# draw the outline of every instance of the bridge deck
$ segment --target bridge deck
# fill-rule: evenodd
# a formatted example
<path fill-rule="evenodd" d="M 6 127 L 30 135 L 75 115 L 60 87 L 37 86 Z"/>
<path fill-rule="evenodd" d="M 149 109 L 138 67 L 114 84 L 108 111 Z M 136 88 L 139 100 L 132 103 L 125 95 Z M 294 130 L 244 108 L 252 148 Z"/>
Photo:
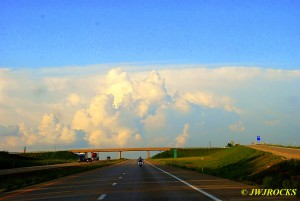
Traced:
<path fill-rule="evenodd" d="M 104 148 L 98 149 L 100 148 L 84 149 L 78 149 L 70 150 L 71 152 L 76 153 L 93 152 L 117 152 L 134 151 L 166 151 L 172 149 L 169 147 L 150 147 L 148 148 Z"/>

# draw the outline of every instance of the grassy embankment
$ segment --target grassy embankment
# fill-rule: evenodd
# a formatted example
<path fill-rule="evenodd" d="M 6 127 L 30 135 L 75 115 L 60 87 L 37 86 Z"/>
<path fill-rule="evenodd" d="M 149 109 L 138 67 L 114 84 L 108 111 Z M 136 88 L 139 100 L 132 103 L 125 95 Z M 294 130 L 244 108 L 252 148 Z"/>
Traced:
<path fill-rule="evenodd" d="M 59 151 L 55 152 L 50 152 L 30 153 L 14 154 L 10 154 L 7 152 L 0 152 L 0 169 L 16 168 L 21 167 L 37 166 L 42 165 L 48 165 L 64 163 L 77 161 L 78 157 L 73 153 L 66 151 Z"/>
<path fill-rule="evenodd" d="M 193 149 L 178 149 L 177 152 L 178 158 L 173 160 L 173 150 L 166 151 L 151 158 L 153 158 L 162 163 L 201 172 L 208 174 L 239 181 L 246 182 L 244 183 L 259 185 L 265 188 L 300 188 L 300 160 L 286 160 L 283 158 L 272 154 L 242 146 L 235 146 L 235 147 L 223 149 L 209 149 L 205 148 Z"/>
<path fill-rule="evenodd" d="M 102 167 L 110 165 L 124 161 L 124 159 L 120 160 L 115 160 L 98 162 L 88 163 L 80 163 L 80 165 L 77 165 L 65 167 L 59 167 L 51 169 L 34 171 L 21 173 L 12 174 L 0 176 L 0 193 L 40 183 L 59 178 L 69 175 L 78 173 Z M 78 157 L 74 154 L 69 152 L 51 152 L 33 153 L 19 154 L 21 155 L 10 154 L 6 152 L 0 152 L 0 169 L 22 167 L 41 165 L 64 163 L 77 161 Z"/>

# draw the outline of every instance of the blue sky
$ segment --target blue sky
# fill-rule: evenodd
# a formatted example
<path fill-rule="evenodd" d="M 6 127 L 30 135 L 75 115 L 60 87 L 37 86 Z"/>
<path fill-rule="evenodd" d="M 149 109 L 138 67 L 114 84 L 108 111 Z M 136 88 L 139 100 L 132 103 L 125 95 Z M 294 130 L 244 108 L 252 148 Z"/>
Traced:
<path fill-rule="evenodd" d="M 22 151 L 25 145 L 28 151 L 95 147 L 121 147 L 154 146 L 191 147 L 212 145 L 222 147 L 232 140 L 242 144 L 250 144 L 256 141 L 256 136 L 261 136 L 262 142 L 299 146 L 300 114 L 300 1 L 284 0 L 255 0 L 243 1 L 239 0 L 163 1 L 110 1 L 46 0 L 40 1 L 0 0 L 0 150 Z"/>
<path fill-rule="evenodd" d="M 226 0 L 218 1 L 207 0 L 197 1 L 69 1 L 64 0 L 56 1 L 37 1 L 1 0 L 0 5 L 0 66 L 11 68 L 35 68 L 46 67 L 81 66 L 91 64 L 124 63 L 137 63 L 200 64 L 243 65 L 290 69 L 298 69 L 300 62 L 300 28 L 299 23 L 300 15 L 299 11 L 300 5 L 299 1 L 263 0 L 255 1 Z"/>

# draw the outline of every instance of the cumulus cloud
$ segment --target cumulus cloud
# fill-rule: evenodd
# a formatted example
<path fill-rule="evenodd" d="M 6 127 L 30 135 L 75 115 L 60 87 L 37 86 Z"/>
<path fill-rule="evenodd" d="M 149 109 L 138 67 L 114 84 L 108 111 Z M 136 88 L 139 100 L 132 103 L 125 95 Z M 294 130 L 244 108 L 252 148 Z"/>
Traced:
<path fill-rule="evenodd" d="M 145 128 L 145 129 L 150 128 L 150 129 L 157 128 L 163 128 L 161 127 L 165 126 L 166 122 L 166 117 L 165 113 L 161 110 L 157 110 L 155 114 L 150 114 L 144 119 L 140 121 L 144 124 Z"/>
<path fill-rule="evenodd" d="M 213 94 L 207 93 L 200 92 L 196 93 L 187 93 L 183 95 L 183 98 L 191 103 L 200 105 L 204 107 L 213 108 L 221 108 L 225 110 L 230 112 L 234 112 L 239 113 L 240 111 L 240 109 L 234 106 L 234 100 L 231 98 L 227 96 L 218 96 Z"/>
<path fill-rule="evenodd" d="M 93 146 L 121 146 L 133 144 L 141 142 L 143 138 L 139 132 L 138 128 L 144 127 L 149 130 L 156 128 L 165 126 L 165 114 L 158 108 L 162 108 L 160 104 L 167 100 L 168 95 L 164 87 L 164 81 L 159 76 L 159 74 L 153 71 L 149 75 L 145 80 L 137 81 L 132 81 L 127 73 L 122 71 L 121 69 L 114 69 L 107 73 L 107 88 L 104 93 L 96 95 L 86 109 L 81 110 L 76 113 L 72 122 L 72 128 L 84 131 L 86 134 L 86 140 Z"/>
<path fill-rule="evenodd" d="M 184 97 L 180 97 L 179 95 L 175 95 L 177 96 L 174 96 L 174 105 L 173 103 L 174 109 L 175 109 L 185 113 L 188 113 L 191 109 L 191 105 L 190 103 L 192 102 L 187 101 L 189 100 Z"/>
<path fill-rule="evenodd" d="M 81 111 L 77 111 L 72 122 L 72 128 L 79 130 L 86 130 L 90 128 L 92 126 L 90 121 L 90 117 L 88 113 L 84 110 L 79 110 Z"/>
<path fill-rule="evenodd" d="M 78 94 L 74 93 L 70 93 L 72 94 L 69 94 L 68 98 L 68 102 L 72 105 L 77 105 L 81 103 L 81 99 Z"/>
<path fill-rule="evenodd" d="M 84 131 L 86 135 L 85 139 L 88 141 L 91 146 L 100 146 L 104 147 L 113 146 L 124 146 L 126 143 L 131 144 L 128 142 L 138 142 L 141 138 L 135 129 L 122 124 L 122 121 L 120 113 L 115 107 L 113 95 L 99 95 L 95 97 L 87 109 L 78 111 L 75 115 L 72 125 L 73 128 Z"/>
<path fill-rule="evenodd" d="M 75 131 L 66 126 L 59 122 L 58 118 L 53 114 L 45 114 L 42 119 L 41 123 L 39 127 L 39 133 L 38 133 L 41 138 L 42 143 L 43 142 L 47 142 L 47 144 L 70 144 L 74 143 L 76 139 L 76 135 Z"/>
<path fill-rule="evenodd" d="M 54 77 L 48 77 L 50 78 L 46 78 L 44 79 L 45 85 L 46 85 L 48 90 L 51 91 L 60 91 L 64 90 L 69 89 L 70 83 L 68 82 L 70 82 L 68 78 Z"/>
<path fill-rule="evenodd" d="M 0 125 L 0 130 L 1 134 L 0 136 L 1 140 L 0 147 L 6 147 L 15 148 L 19 146 L 34 145 L 36 146 L 41 145 L 68 145 L 76 142 L 76 131 L 61 123 L 54 114 L 45 114 L 42 119 L 39 128 L 37 129 L 28 128 L 24 123 L 20 123 L 16 126 L 9 126 L 5 127 Z"/>
<path fill-rule="evenodd" d="M 106 91 L 107 94 L 112 94 L 114 98 L 114 107 L 117 109 L 123 100 L 124 96 L 132 92 L 132 85 L 129 77 L 127 73 L 122 71 L 120 68 L 116 68 L 118 69 L 112 69 L 108 74 L 106 80 L 108 81 L 106 82 L 108 87 Z"/>
<path fill-rule="evenodd" d="M 12 71 L 8 69 L 0 69 L 0 146 L 9 148 L 27 145 L 52 145 L 56 144 L 85 146 L 98 147 L 133 146 L 166 146 L 172 144 L 178 146 L 199 146 L 205 137 L 217 141 L 221 144 L 231 138 L 243 139 L 239 137 L 240 131 L 249 136 L 262 130 L 289 124 L 293 124 L 289 130 L 296 135 L 298 126 L 296 119 L 299 119 L 299 114 L 293 108 L 297 107 L 298 101 L 291 102 L 291 97 L 295 100 L 300 99 L 299 85 L 300 81 L 300 71 L 293 71 L 238 67 L 202 68 L 163 69 L 154 71 L 126 71 L 119 68 L 114 68 L 105 73 L 93 68 L 76 68 L 72 72 L 72 67 L 68 67 L 66 71 L 42 70 L 38 73 L 34 71 Z M 183 131 L 178 136 L 178 130 Z"/>
<path fill-rule="evenodd" d="M 189 135 L 190 126 L 189 124 L 185 124 L 183 128 L 183 129 L 182 133 L 175 138 L 175 147 L 181 147 L 185 145 L 186 144 L 190 134 Z"/>
<path fill-rule="evenodd" d="M 137 100 L 143 100 L 148 102 L 152 104 L 160 104 L 160 103 L 168 98 L 168 96 L 167 92 L 165 88 L 165 80 L 161 78 L 159 74 L 155 71 L 151 71 L 149 75 L 145 80 L 134 82 L 133 85 L 134 91 L 133 98 Z"/>

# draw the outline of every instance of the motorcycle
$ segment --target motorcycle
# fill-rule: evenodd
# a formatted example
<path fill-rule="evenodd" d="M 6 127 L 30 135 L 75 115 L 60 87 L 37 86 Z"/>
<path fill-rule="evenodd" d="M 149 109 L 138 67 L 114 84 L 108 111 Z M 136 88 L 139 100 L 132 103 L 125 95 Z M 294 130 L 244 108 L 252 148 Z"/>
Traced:
<path fill-rule="evenodd" d="M 138 161 L 137 164 L 141 167 L 143 165 L 143 161 Z"/>
<path fill-rule="evenodd" d="M 138 167 L 139 165 L 141 167 L 143 165 L 144 161 L 142 158 L 143 157 L 139 157 L 137 160 Z"/>

